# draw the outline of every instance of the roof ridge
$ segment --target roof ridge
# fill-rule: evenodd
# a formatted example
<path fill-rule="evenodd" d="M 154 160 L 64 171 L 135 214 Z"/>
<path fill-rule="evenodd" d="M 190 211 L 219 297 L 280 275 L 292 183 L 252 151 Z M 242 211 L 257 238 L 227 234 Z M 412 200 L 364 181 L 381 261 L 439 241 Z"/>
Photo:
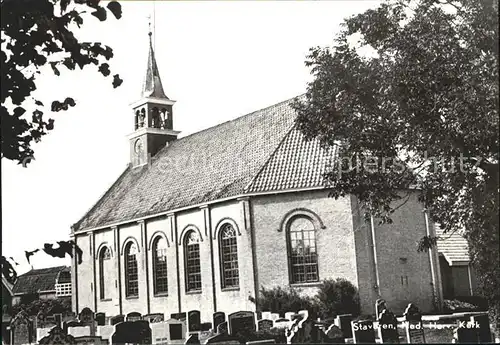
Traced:
<path fill-rule="evenodd" d="M 269 156 L 265 163 L 264 163 L 258 171 L 243 190 L 243 193 L 247 193 L 250 188 L 255 181 L 266 167 L 267 167 L 269 163 L 274 157 L 282 146 L 283 144 L 289 136 L 291 132 L 295 129 L 296 125 L 296 121 L 294 121 L 290 128 L 280 141 L 279 143 L 273 151 Z"/>

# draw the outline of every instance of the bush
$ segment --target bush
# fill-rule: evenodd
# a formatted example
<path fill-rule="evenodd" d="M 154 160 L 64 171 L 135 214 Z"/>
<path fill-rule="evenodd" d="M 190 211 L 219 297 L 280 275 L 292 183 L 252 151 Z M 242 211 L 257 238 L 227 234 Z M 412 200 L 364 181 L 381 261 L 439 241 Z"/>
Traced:
<path fill-rule="evenodd" d="M 480 311 L 484 311 L 488 309 L 488 305 L 486 301 L 480 297 L 476 296 L 464 296 L 462 297 L 457 297 L 452 300 L 445 299 L 443 304 L 443 308 L 445 312 L 459 312 Z"/>
<path fill-rule="evenodd" d="M 308 310 L 312 317 L 317 311 L 317 307 L 313 298 L 300 295 L 298 290 L 291 288 L 285 288 L 278 287 L 271 289 L 266 289 L 262 287 L 259 298 L 259 309 L 262 311 L 270 311 L 274 313 L 279 313 L 282 315 L 287 312 L 296 312 L 300 310 Z"/>
<path fill-rule="evenodd" d="M 323 319 L 331 318 L 341 314 L 351 314 L 356 317 L 360 312 L 360 305 L 358 291 L 356 287 L 352 283 L 345 279 L 341 278 L 337 278 L 336 280 L 330 279 L 323 281 L 316 296 L 316 301 L 319 311 L 320 317 Z"/>
<path fill-rule="evenodd" d="M 16 315 L 20 310 L 24 310 L 30 316 L 36 316 L 40 310 L 46 315 L 49 316 L 60 313 L 64 315 L 68 315 L 72 312 L 71 297 L 62 297 L 64 298 L 52 299 L 38 299 L 31 302 L 27 303 L 20 304 L 13 306 L 13 315 Z"/>

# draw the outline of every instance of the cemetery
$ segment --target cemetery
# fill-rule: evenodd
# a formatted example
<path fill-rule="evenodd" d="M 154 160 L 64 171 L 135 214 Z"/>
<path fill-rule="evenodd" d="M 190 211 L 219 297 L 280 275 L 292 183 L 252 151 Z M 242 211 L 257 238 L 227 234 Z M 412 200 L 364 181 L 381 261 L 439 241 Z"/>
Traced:
<path fill-rule="evenodd" d="M 489 343 L 493 341 L 490 331 L 488 316 L 485 312 L 458 313 L 443 315 L 423 315 L 415 304 L 409 303 L 402 315 L 397 316 L 388 309 L 384 300 L 378 299 L 375 306 L 378 316 L 354 316 L 350 314 L 342 314 L 326 320 L 315 318 L 306 310 L 290 311 L 283 314 L 267 311 L 258 312 L 248 311 L 240 311 L 227 315 L 223 312 L 215 312 L 210 320 L 202 320 L 200 310 L 193 310 L 183 313 L 142 315 L 136 311 L 123 315 L 108 316 L 103 313 L 95 313 L 87 307 L 70 320 L 59 315 L 47 317 L 41 313 L 31 320 L 23 309 L 12 319 L 10 326 L 10 339 L 3 341 L 11 345 L 30 344 L 169 344 L 253 344 L 355 343 Z"/>

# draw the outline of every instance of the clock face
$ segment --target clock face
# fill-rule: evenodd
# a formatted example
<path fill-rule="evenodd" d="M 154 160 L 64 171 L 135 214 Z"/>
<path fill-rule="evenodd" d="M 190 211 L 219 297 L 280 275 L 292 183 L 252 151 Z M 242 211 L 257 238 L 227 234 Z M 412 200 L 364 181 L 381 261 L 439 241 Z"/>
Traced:
<path fill-rule="evenodd" d="M 134 149 L 135 153 L 140 154 L 138 153 L 142 152 L 143 148 L 142 140 L 141 139 L 137 139 L 134 145 Z"/>

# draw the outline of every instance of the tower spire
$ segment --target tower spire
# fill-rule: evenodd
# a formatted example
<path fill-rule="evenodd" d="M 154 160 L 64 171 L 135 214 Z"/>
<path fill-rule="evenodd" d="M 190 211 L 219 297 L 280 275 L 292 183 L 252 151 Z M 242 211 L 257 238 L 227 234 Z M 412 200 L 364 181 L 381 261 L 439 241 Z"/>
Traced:
<path fill-rule="evenodd" d="M 153 46 L 151 24 L 151 17 L 149 17 L 149 30 L 148 34 L 149 38 L 149 52 L 147 66 L 146 74 L 143 86 L 142 93 L 142 97 L 152 97 L 156 98 L 169 99 L 165 94 L 163 89 L 159 72 L 155 57 Z"/>

